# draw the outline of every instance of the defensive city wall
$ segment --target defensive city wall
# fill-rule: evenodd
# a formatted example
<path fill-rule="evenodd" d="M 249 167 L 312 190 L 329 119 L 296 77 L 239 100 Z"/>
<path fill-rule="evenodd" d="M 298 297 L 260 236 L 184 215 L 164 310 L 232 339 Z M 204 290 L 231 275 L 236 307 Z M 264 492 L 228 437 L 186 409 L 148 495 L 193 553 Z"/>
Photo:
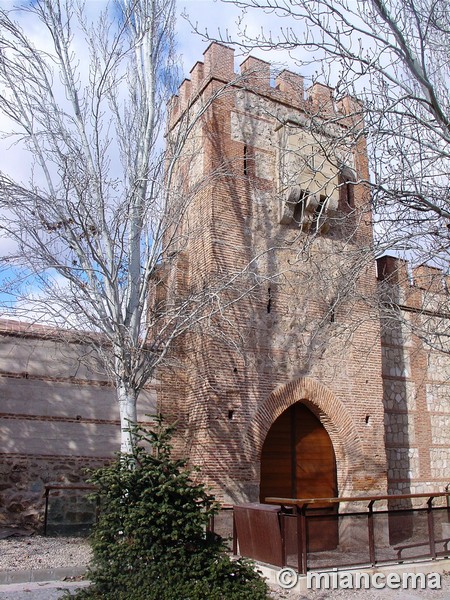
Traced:
<path fill-rule="evenodd" d="M 88 345 L 82 343 L 82 336 L 46 327 L 2 319 L 0 326 L 0 526 L 16 525 L 41 529 L 44 512 L 44 494 L 46 485 L 82 485 L 86 479 L 86 468 L 96 467 L 112 459 L 120 447 L 119 415 L 113 387 L 99 361 Z M 58 505 L 60 523 L 75 524 L 83 517 L 83 503 L 80 499 L 81 492 L 76 494 L 55 490 L 51 496 L 61 495 Z M 156 405 L 156 392 L 153 385 L 143 392 L 139 409 L 140 420 L 145 421 L 145 413 L 154 414 Z"/>
<path fill-rule="evenodd" d="M 293 497 L 442 491 L 449 481 L 450 439 L 450 383 L 448 281 L 431 267 L 419 267 L 411 273 L 404 261 L 385 255 L 374 264 L 366 146 L 361 130 L 361 107 L 348 96 L 335 103 L 332 89 L 317 83 L 305 91 L 302 76 L 283 70 L 272 82 L 269 63 L 249 56 L 235 74 L 233 49 L 212 43 L 171 102 L 167 139 L 170 149 L 184 135 L 185 151 L 179 162 L 170 196 L 173 210 L 183 209 L 185 217 L 169 268 L 162 265 L 156 300 L 163 303 L 179 294 L 217 287 L 214 303 L 221 308 L 178 341 L 171 356 L 173 368 L 158 372 L 158 384 L 149 384 L 139 402 L 140 419 L 158 409 L 179 424 L 177 451 L 202 467 L 202 476 L 222 502 L 256 501 L 270 495 Z M 42 523 L 44 487 L 53 484 L 79 484 L 85 481 L 84 467 L 105 463 L 119 447 L 119 422 L 114 390 L 99 361 L 78 334 L 4 320 L 0 324 L 1 523 L 35 527 Z"/>

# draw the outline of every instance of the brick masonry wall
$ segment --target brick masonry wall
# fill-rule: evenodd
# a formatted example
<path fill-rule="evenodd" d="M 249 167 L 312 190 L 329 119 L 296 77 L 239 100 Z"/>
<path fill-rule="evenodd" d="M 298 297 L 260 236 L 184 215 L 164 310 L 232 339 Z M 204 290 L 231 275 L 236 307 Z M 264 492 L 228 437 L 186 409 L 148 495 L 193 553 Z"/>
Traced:
<path fill-rule="evenodd" d="M 337 460 L 339 494 L 384 492 L 387 488 L 383 422 L 384 416 L 379 322 L 369 318 L 364 298 L 376 294 L 375 270 L 369 258 L 372 239 L 367 190 L 362 184 L 354 185 L 354 206 L 346 211 L 336 210 L 327 215 L 327 227 L 319 233 L 304 231 L 294 222 L 280 224 L 280 215 L 286 203 L 286 190 L 281 189 L 280 163 L 285 151 L 280 123 L 295 122 L 311 133 L 311 118 L 323 115 L 338 120 L 341 133 L 353 123 L 348 115 L 350 101 L 343 103 L 337 113 L 328 90 L 321 85 L 304 97 L 302 77 L 284 72 L 275 87 L 270 86 L 268 64 L 254 59 L 241 67 L 241 75 L 230 72 L 230 50 L 214 43 L 205 53 L 205 65 L 220 59 L 228 65 L 225 71 L 210 68 L 211 75 L 184 85 L 174 103 L 172 126 L 175 132 L 186 107 L 193 111 L 228 81 L 228 86 L 212 104 L 202 121 L 204 186 L 191 201 L 189 226 L 201 234 L 188 241 L 183 253 L 191 289 L 227 277 L 234 282 L 220 296 L 221 312 L 183 340 L 183 355 L 174 353 L 182 365 L 177 371 L 161 373 L 162 386 L 159 400 L 163 413 L 178 418 L 180 427 L 179 448 L 202 467 L 202 475 L 223 501 L 258 500 L 260 455 L 265 436 L 275 419 L 294 402 L 303 401 L 321 420 L 333 442 Z M 360 138 L 348 147 L 356 179 L 368 177 L 365 141 Z"/>
<path fill-rule="evenodd" d="M 41 327 L 7 321 L 1 321 L 0 329 L 0 525 L 17 525 L 41 529 L 44 513 L 44 485 L 57 483 L 70 484 L 83 483 L 86 478 L 85 467 L 96 467 L 110 460 L 120 448 L 119 416 L 114 390 L 95 356 L 72 335 L 65 342 L 59 332 Z M 138 405 L 140 421 L 146 421 L 145 413 L 155 413 L 156 397 L 153 385 L 143 392 Z M 70 502 L 67 503 L 67 520 L 71 518 Z"/>
<path fill-rule="evenodd" d="M 162 268 L 164 285 L 157 297 L 175 296 L 203 289 L 212 295 L 204 319 L 179 340 L 160 375 L 157 400 L 164 415 L 179 424 L 175 450 L 203 468 L 200 476 L 225 503 L 259 499 L 260 453 L 268 431 L 278 416 L 294 403 L 301 401 L 319 418 L 331 438 L 336 455 L 339 495 L 440 490 L 448 482 L 450 409 L 449 402 L 450 361 L 447 354 L 430 349 L 411 333 L 411 324 L 437 329 L 443 325 L 442 307 L 446 301 L 433 270 L 418 268 L 411 287 L 404 265 L 387 258 L 379 266 L 391 279 L 382 278 L 382 289 L 400 310 L 398 319 L 380 320 L 369 308 L 379 291 L 371 253 L 372 235 L 368 191 L 363 184 L 343 185 L 338 170 L 320 154 L 307 155 L 311 148 L 321 148 L 346 164 L 355 181 L 369 177 L 365 139 L 351 134 L 359 126 L 360 107 L 349 97 L 336 104 L 331 89 L 317 83 L 304 94 L 304 80 L 297 74 L 283 71 L 271 86 L 269 63 L 249 57 L 235 74 L 232 49 L 212 43 L 173 101 L 169 133 L 182 127 L 184 117 L 205 109 L 186 146 L 174 182 L 172 209 L 184 211 L 181 240 L 169 248 L 175 255 Z M 76 483 L 84 481 L 84 467 L 102 465 L 118 448 L 119 424 L 113 389 L 94 357 L 86 366 L 84 345 L 75 336 L 66 343 L 53 330 L 5 322 L 0 326 L 0 424 L 1 442 L 0 521 L 37 527 L 42 522 L 44 485 L 50 483 Z M 303 184 L 314 187 L 317 202 L 325 194 L 329 203 L 297 217 L 291 198 Z M 156 408 L 156 388 L 151 384 L 139 402 L 141 419 Z M 322 172 L 301 179 L 312 159 Z"/>

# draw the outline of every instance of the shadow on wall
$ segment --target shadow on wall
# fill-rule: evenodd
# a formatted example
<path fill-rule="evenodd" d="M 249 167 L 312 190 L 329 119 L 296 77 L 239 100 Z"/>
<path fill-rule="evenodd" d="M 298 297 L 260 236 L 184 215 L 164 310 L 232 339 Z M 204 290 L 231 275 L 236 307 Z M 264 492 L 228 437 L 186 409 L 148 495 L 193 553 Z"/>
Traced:
<path fill-rule="evenodd" d="M 208 320 L 207 329 L 185 339 L 185 372 L 191 374 L 186 383 L 186 405 L 180 409 L 180 422 L 184 425 L 185 451 L 192 461 L 203 466 L 203 473 L 215 491 L 226 490 L 226 501 L 258 500 L 259 496 L 259 459 L 247 442 L 249 427 L 262 399 L 267 398 L 277 386 L 311 373 L 318 377 L 322 374 L 329 382 L 344 369 L 343 361 L 329 360 L 349 344 L 360 321 L 352 306 L 358 301 L 355 289 L 360 276 L 366 274 L 368 257 L 352 249 L 344 256 L 330 241 L 303 235 L 298 227 L 280 227 L 278 202 L 270 173 L 275 170 L 276 147 L 271 147 L 273 162 L 271 167 L 269 145 L 263 161 L 266 171 L 261 170 L 261 124 L 254 119 L 247 119 L 241 132 L 234 130 L 231 141 L 220 115 L 233 106 L 231 95 L 222 97 L 220 107 L 217 102 L 206 127 L 208 150 L 214 177 L 211 182 L 213 215 L 211 229 L 213 259 L 209 280 L 219 273 L 243 272 L 232 287 L 226 289 L 221 300 L 223 308 L 219 317 Z M 365 465 L 369 473 L 384 472 L 384 456 L 368 458 L 362 455 L 354 459 Z M 351 482 L 342 482 L 341 488 L 351 487 Z"/>
<path fill-rule="evenodd" d="M 418 469 L 417 449 L 410 447 L 415 445 L 410 435 L 414 435 L 414 423 L 413 416 L 416 410 L 416 402 L 414 385 L 411 379 L 410 351 L 412 350 L 411 337 L 402 325 L 400 310 L 395 308 L 403 302 L 402 289 L 407 283 L 407 272 L 398 271 L 397 260 L 387 256 L 378 260 L 377 267 L 381 302 L 390 308 L 382 313 L 381 324 L 382 355 L 385 419 L 385 433 L 388 474 L 388 494 L 411 494 L 411 479 L 413 471 Z M 414 530 L 414 516 L 412 512 L 389 516 L 389 538 L 391 544 L 397 544 L 412 537 Z M 412 509 L 412 501 L 407 499 L 388 502 L 388 508 L 392 510 L 399 509 Z"/>
<path fill-rule="evenodd" d="M 1 465 L 0 525 L 26 527 L 35 530 L 42 529 L 44 514 L 44 486 L 50 484 L 80 484 L 86 481 L 85 469 L 99 467 L 114 456 L 120 447 L 119 420 L 114 391 L 90 353 L 93 369 L 89 370 L 79 359 L 89 350 L 81 344 L 64 342 L 60 336 L 50 337 L 44 327 L 41 333 L 38 326 L 32 326 L 32 335 L 27 335 L 26 324 L 17 324 L 15 334 L 0 331 L 0 388 L 1 406 L 0 423 L 1 441 L 0 445 Z M 81 497 L 60 502 L 59 507 L 52 501 L 60 522 L 83 520 L 86 511 Z M 149 390 L 144 393 L 141 414 L 154 412 L 155 400 L 153 391 Z M 6 327 L 11 328 L 11 321 Z"/>

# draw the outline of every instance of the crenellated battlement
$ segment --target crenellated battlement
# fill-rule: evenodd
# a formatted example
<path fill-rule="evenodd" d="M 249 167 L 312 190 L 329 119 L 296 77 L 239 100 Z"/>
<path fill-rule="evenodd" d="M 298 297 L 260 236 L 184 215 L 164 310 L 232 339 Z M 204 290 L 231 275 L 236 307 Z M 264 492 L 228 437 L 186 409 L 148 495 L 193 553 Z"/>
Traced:
<path fill-rule="evenodd" d="M 225 85 L 231 84 L 270 98 L 283 104 L 297 108 L 312 114 L 319 114 L 323 117 L 341 116 L 340 125 L 354 125 L 355 121 L 347 117 L 356 114 L 361 114 L 361 104 L 353 98 L 348 96 L 336 102 L 334 96 L 334 89 L 321 83 L 315 83 L 305 90 L 304 77 L 288 70 L 284 70 L 279 73 L 273 83 L 271 77 L 271 63 L 249 55 L 240 65 L 239 73 L 234 71 L 234 49 L 220 43 L 212 42 L 204 52 L 204 60 L 196 63 L 190 71 L 190 77 L 184 80 L 180 86 L 177 95 L 172 98 L 170 105 L 171 118 L 170 122 L 172 127 L 191 103 L 195 101 L 211 81 L 215 80 Z"/>
<path fill-rule="evenodd" d="M 435 294 L 448 294 L 450 287 L 450 276 L 446 275 L 441 269 L 427 265 L 420 265 L 411 269 L 409 262 L 403 259 L 394 256 L 386 255 L 377 259 L 377 274 L 378 280 L 394 285 L 396 285 L 405 290 L 409 290 L 413 289 L 422 290 Z"/>

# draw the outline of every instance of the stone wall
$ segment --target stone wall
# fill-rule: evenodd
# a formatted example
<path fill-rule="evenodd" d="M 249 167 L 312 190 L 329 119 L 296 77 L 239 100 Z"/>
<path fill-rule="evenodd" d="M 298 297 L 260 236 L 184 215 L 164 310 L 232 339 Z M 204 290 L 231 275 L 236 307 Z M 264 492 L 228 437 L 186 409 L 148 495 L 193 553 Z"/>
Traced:
<path fill-rule="evenodd" d="M 0 324 L 0 493 L 0 524 L 5 525 L 18 525 L 38 528 L 42 526 L 44 511 L 44 485 L 49 484 L 83 484 L 86 478 L 85 469 L 99 466 L 112 458 L 120 446 L 119 416 L 113 387 L 107 378 L 98 359 L 89 347 L 68 334 L 42 327 L 2 320 Z M 155 413 L 156 402 L 154 387 L 150 385 L 141 396 L 139 406 L 140 421 L 145 421 L 144 415 Z M 59 520 L 73 521 L 72 499 L 66 506 L 67 512 Z"/>
<path fill-rule="evenodd" d="M 370 198 L 366 185 L 355 182 L 369 177 L 365 140 L 360 133 L 360 108 L 350 97 L 335 103 L 331 89 L 315 83 L 305 94 L 303 77 L 283 70 L 272 85 L 269 63 L 249 57 L 235 74 L 233 49 L 212 43 L 172 101 L 168 141 L 188 124 L 191 134 L 174 176 L 171 210 L 183 210 L 182 228 L 168 246 L 170 260 L 160 266 L 161 284 L 155 292 L 159 303 L 174 296 L 209 297 L 202 320 L 177 342 L 164 370 L 159 373 L 158 406 L 166 417 L 178 423 L 176 451 L 202 467 L 202 477 L 222 501 L 233 503 L 258 500 L 261 450 L 268 431 L 278 417 L 296 402 L 302 402 L 316 415 L 329 434 L 336 457 L 339 495 L 402 493 L 442 490 L 449 478 L 450 362 L 443 332 L 448 331 L 448 280 L 445 292 L 434 269 L 418 268 L 411 279 L 403 262 L 385 256 L 378 263 L 378 281 L 373 267 Z M 97 359 L 82 340 L 52 330 L 11 322 L 0 322 L 0 342 L 1 524 L 42 525 L 44 485 L 54 483 L 78 484 L 85 481 L 84 468 L 105 464 L 119 447 L 119 419 L 112 386 Z M 141 421 L 157 407 L 155 385 L 148 385 L 139 402 Z M 380 324 L 377 300 L 382 295 L 384 316 Z M 69 502 L 66 515 L 59 510 L 60 522 L 74 512 Z M 192 125 L 198 111 L 203 116 Z"/>
<path fill-rule="evenodd" d="M 378 273 L 383 320 L 382 334 L 386 448 L 387 446 L 389 492 L 394 493 L 418 493 L 430 491 L 443 491 L 450 480 L 450 349 L 449 340 L 450 314 L 448 308 L 448 279 L 437 269 L 422 266 L 412 270 L 405 261 L 389 256 L 385 256 L 378 260 Z"/>

